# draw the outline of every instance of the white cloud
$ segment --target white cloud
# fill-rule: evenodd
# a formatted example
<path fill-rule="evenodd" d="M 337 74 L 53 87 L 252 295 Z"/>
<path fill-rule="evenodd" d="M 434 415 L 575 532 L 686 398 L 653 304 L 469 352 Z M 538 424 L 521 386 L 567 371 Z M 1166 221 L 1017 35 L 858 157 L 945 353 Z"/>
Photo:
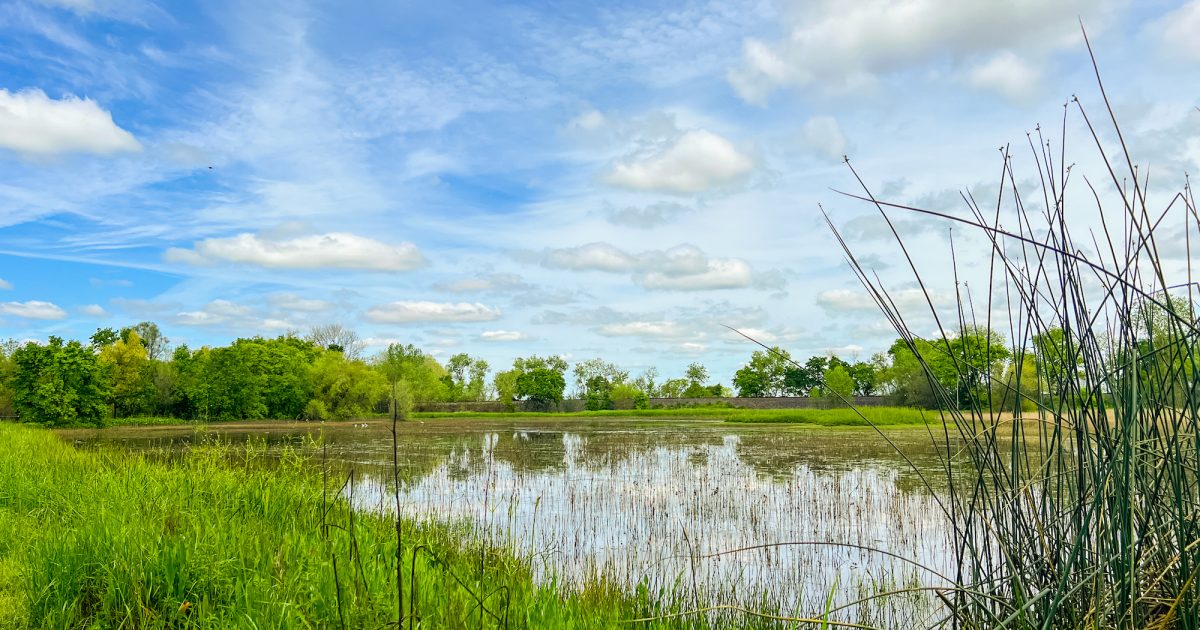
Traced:
<path fill-rule="evenodd" d="M 0 303 L 0 313 L 28 319 L 51 320 L 61 320 L 67 318 L 67 313 L 61 307 L 49 302 L 32 300 L 24 302 L 6 302 Z"/>
<path fill-rule="evenodd" d="M 0 279 L 0 290 L 10 290 L 13 288 L 11 283 L 1 278 Z"/>
<path fill-rule="evenodd" d="M 655 203 L 644 207 L 627 207 L 619 209 L 610 206 L 605 208 L 603 212 L 607 220 L 614 225 L 644 229 L 649 229 L 670 223 L 681 215 L 691 212 L 693 208 L 677 203 L 664 201 Z"/>
<path fill-rule="evenodd" d="M 604 325 L 597 329 L 598 333 L 605 336 L 631 336 L 653 338 L 676 338 L 688 336 L 689 332 L 678 323 L 670 321 L 633 321 L 631 322 L 619 323 Z"/>
<path fill-rule="evenodd" d="M 329 268 L 377 271 L 407 271 L 423 265 L 426 261 L 415 245 L 405 242 L 397 246 L 391 246 L 376 240 L 344 232 L 326 233 L 279 240 L 248 233 L 226 238 L 212 238 L 196 242 L 193 249 L 170 248 L 163 257 L 169 262 L 203 265 L 215 264 L 222 262 L 285 269 L 310 269 Z"/>
<path fill-rule="evenodd" d="M 0 88 L 0 146 L 28 156 L 45 156 L 74 152 L 106 155 L 118 152 L 137 152 L 142 148 L 134 136 L 114 123 L 111 114 L 89 99 L 82 99 L 69 95 L 60 100 L 52 99 L 38 89 L 12 92 Z"/>
<path fill-rule="evenodd" d="M 309 313 L 323 312 L 332 309 L 334 305 L 330 302 L 323 300 L 302 298 L 294 294 L 288 293 L 278 293 L 268 296 L 267 301 L 273 306 L 279 309 L 291 311 L 297 311 Z"/>
<path fill-rule="evenodd" d="M 90 304 L 79 308 L 80 312 L 88 316 L 95 317 L 102 317 L 107 316 L 107 312 L 104 308 L 97 304 Z"/>
<path fill-rule="evenodd" d="M 821 292 L 817 297 L 818 304 L 831 311 L 841 312 L 856 311 L 878 311 L 879 307 L 865 289 L 833 289 Z M 888 291 L 888 297 L 902 313 L 915 309 L 928 309 L 928 302 L 924 292 L 917 288 L 911 288 Z M 940 291 L 930 290 L 929 297 L 935 307 L 946 306 L 954 303 L 953 295 Z"/>
<path fill-rule="evenodd" d="M 1150 30 L 1158 35 L 1163 51 L 1171 56 L 1181 55 L 1194 59 L 1200 59 L 1200 39 L 1197 35 L 1200 31 L 1200 0 L 1192 0 L 1165 15 L 1160 19 L 1150 25 Z"/>
<path fill-rule="evenodd" d="M 417 322 L 476 322 L 493 320 L 500 317 L 501 311 L 497 308 L 487 306 L 480 303 L 442 303 L 427 301 L 398 301 L 373 307 L 364 314 L 368 320 L 379 323 L 399 324 Z"/>
<path fill-rule="evenodd" d="M 846 148 L 846 140 L 836 119 L 832 117 L 822 116 L 810 118 L 804 125 L 801 132 L 803 143 L 817 155 L 838 161 L 844 157 Z"/>
<path fill-rule="evenodd" d="M 635 279 L 646 289 L 655 290 L 674 290 L 687 291 L 743 288 L 751 285 L 753 276 L 750 266 L 743 261 L 735 259 L 716 260 L 708 260 L 705 268 L 702 272 L 676 275 L 655 271 L 648 272 Z"/>
<path fill-rule="evenodd" d="M 649 290 L 708 290 L 742 288 L 753 286 L 756 278 L 749 264 L 739 259 L 712 258 L 695 246 L 684 244 L 665 250 L 650 250 L 638 253 L 627 252 L 608 243 L 597 242 L 576 247 L 547 250 L 542 257 L 542 265 L 551 268 L 579 271 L 598 271 L 614 273 L 631 273 L 634 282 Z"/>
<path fill-rule="evenodd" d="M 481 340 L 489 342 L 512 342 L 525 340 L 529 337 L 523 333 L 515 331 L 497 330 L 493 331 L 485 331 L 480 334 Z"/>
<path fill-rule="evenodd" d="M 754 160 L 736 148 L 729 140 L 706 130 L 700 129 L 684 133 L 674 144 L 655 154 L 638 156 L 616 162 L 605 176 L 605 181 L 611 185 L 638 190 L 661 191 L 675 193 L 699 193 L 718 186 L 735 182 L 750 172 L 754 166 Z"/>
<path fill-rule="evenodd" d="M 969 75 L 969 83 L 975 87 L 996 91 L 1011 101 L 1024 103 L 1033 97 L 1040 78 L 1040 71 L 1012 52 L 1006 50 L 1000 52 L 985 62 L 973 68 Z"/>
<path fill-rule="evenodd" d="M 174 319 L 177 324 L 188 326 L 208 326 L 226 324 L 233 322 L 242 322 L 250 318 L 253 312 L 252 308 L 224 299 L 217 299 L 210 302 L 199 310 L 178 312 Z"/>
<path fill-rule="evenodd" d="M 871 0 L 856 3 L 824 2 L 807 11 L 790 13 L 798 18 L 781 41 L 770 43 L 751 38 L 744 41 L 742 62 L 727 78 L 745 101 L 763 105 L 772 91 L 782 87 L 810 87 L 833 91 L 853 89 L 874 83 L 881 74 L 898 72 L 936 60 L 962 60 L 1011 48 L 1041 53 L 1079 43 L 1078 16 L 1087 20 L 1104 12 L 1110 3 L 1085 0 L 1046 2 L 1039 0 L 963 0 L 951 3 L 929 0 Z M 1098 29 L 1100 18 L 1090 20 L 1088 25 Z"/>

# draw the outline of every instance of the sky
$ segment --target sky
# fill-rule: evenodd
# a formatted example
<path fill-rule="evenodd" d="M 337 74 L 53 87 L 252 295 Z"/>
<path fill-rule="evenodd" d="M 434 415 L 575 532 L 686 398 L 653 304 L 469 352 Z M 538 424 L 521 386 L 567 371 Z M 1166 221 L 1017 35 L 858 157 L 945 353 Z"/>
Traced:
<path fill-rule="evenodd" d="M 1064 106 L 1073 96 L 1098 121 L 1106 111 L 1079 27 L 1086 27 L 1115 114 L 1139 163 L 1151 166 L 1163 191 L 1182 185 L 1182 174 L 1200 169 L 1200 1 L 1030 0 L 925 0 L 551 3 L 439 2 L 153 2 L 146 0 L 10 0 L 0 4 L 0 339 L 86 338 L 97 328 L 154 320 L 172 341 L 198 347 L 336 322 L 357 331 L 374 353 L 392 342 L 413 343 L 441 358 L 463 351 L 505 367 L 515 356 L 558 354 L 573 362 L 599 356 L 635 373 L 652 365 L 667 377 L 700 360 L 724 384 L 755 348 L 727 326 L 800 356 L 831 353 L 865 360 L 896 338 L 848 267 L 821 209 L 903 305 L 920 306 L 911 271 L 875 208 L 838 192 L 849 191 L 965 215 L 961 192 L 995 196 L 1003 146 L 1010 144 L 1022 183 L 1037 180 L 1026 135 L 1041 126 L 1056 144 L 1065 132 L 1070 162 L 1097 169 L 1099 152 L 1074 108 L 1064 124 Z M 899 214 L 896 222 L 940 307 L 956 290 L 946 224 Z M 983 272 L 987 242 L 955 233 L 962 282 Z"/>

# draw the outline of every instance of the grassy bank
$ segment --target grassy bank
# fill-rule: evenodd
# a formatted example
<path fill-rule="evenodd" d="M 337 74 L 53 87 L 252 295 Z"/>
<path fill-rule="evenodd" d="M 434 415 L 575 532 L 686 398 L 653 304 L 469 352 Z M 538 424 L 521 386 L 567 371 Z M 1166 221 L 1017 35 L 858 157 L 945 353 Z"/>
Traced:
<path fill-rule="evenodd" d="M 689 407 L 691 408 L 591 411 L 560 413 L 525 413 L 428 412 L 411 414 L 417 418 L 427 419 L 448 418 L 466 419 L 475 418 L 490 419 L 513 418 L 551 419 L 622 418 L 644 418 L 666 420 L 680 420 L 697 419 L 746 423 L 798 423 L 825 426 L 864 426 L 868 424 L 855 411 L 847 408 L 841 409 L 745 409 L 726 407 Z M 937 412 L 901 407 L 864 407 L 859 410 L 868 420 L 878 425 L 918 425 L 938 420 Z"/>
<path fill-rule="evenodd" d="M 254 450 L 201 445 L 169 464 L 123 453 L 77 451 L 46 430 L 0 422 L 0 582 L 0 628 L 382 628 L 397 620 L 396 523 L 382 515 L 351 512 L 343 501 L 327 501 L 319 468 L 296 452 L 277 462 Z M 536 628 L 607 628 L 626 620 L 663 612 L 652 600 L 662 601 L 663 592 L 628 596 L 601 582 L 579 593 L 563 594 L 551 585 L 535 585 L 528 563 L 496 549 L 480 549 L 462 527 L 403 524 L 403 611 L 415 610 L 421 628 L 487 627 Z M 631 627 L 694 627 L 696 618 L 624 625 Z"/>

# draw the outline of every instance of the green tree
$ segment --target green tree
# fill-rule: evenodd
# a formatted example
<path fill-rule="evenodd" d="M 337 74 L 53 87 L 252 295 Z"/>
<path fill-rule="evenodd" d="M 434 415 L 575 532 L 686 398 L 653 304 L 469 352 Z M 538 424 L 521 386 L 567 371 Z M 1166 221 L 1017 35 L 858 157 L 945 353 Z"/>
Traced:
<path fill-rule="evenodd" d="M 445 366 L 446 374 L 444 381 L 447 386 L 447 399 L 461 401 L 476 401 L 485 399 L 486 377 L 489 367 L 488 362 L 482 359 L 476 359 L 463 352 L 450 357 Z"/>
<path fill-rule="evenodd" d="M 523 372 L 516 378 L 515 396 L 524 399 L 531 408 L 537 410 L 548 411 L 562 399 L 566 384 L 563 373 L 547 367 L 540 367 Z"/>
<path fill-rule="evenodd" d="M 312 396 L 305 408 L 305 418 L 317 420 L 344 420 L 369 415 L 376 403 L 388 396 L 388 384 L 383 374 L 360 361 L 348 360 L 340 351 L 327 351 L 320 353 L 309 369 Z"/>
<path fill-rule="evenodd" d="M 788 371 L 791 366 L 789 354 L 780 348 L 774 347 L 767 351 L 755 351 L 752 355 L 749 363 L 735 372 L 733 383 L 741 397 L 757 397 L 780 396 L 790 393 L 787 384 Z"/>
<path fill-rule="evenodd" d="M 162 334 L 157 324 L 145 320 L 133 326 L 121 329 L 119 335 L 121 339 L 127 340 L 129 333 L 136 333 L 146 351 L 147 358 L 151 360 L 161 360 L 167 357 L 170 340 Z"/>
<path fill-rule="evenodd" d="M 152 398 L 153 384 L 150 379 L 150 360 L 137 332 L 131 329 L 120 339 L 102 348 L 99 353 L 99 362 L 106 368 L 111 387 L 111 407 L 113 417 L 125 417 L 146 411 Z"/>
<path fill-rule="evenodd" d="M 497 399 L 504 404 L 506 410 L 511 411 L 515 410 L 515 403 L 517 380 L 521 373 L 520 371 L 514 368 L 506 371 L 497 372 L 493 379 L 493 386 L 496 392 Z"/>
<path fill-rule="evenodd" d="M 14 340 L 10 339 L 4 343 L 0 343 L 0 418 L 8 418 L 13 417 L 17 414 L 14 404 L 13 382 L 15 366 L 11 355 L 20 347 Z"/>
<path fill-rule="evenodd" d="M 601 375 L 594 375 L 587 381 L 585 397 L 587 410 L 605 410 L 614 408 L 614 400 L 612 395 L 613 385 L 608 379 Z"/>
<path fill-rule="evenodd" d="M 54 426 L 81 425 L 102 426 L 110 393 L 104 370 L 93 351 L 76 341 L 64 343 L 61 338 L 52 336 L 44 346 L 31 341 L 13 353 L 13 403 L 22 420 L 48 424 Z"/>
<path fill-rule="evenodd" d="M 838 364 L 828 368 L 823 377 L 824 383 L 823 394 L 832 398 L 834 405 L 842 405 L 854 396 L 855 382 L 845 365 Z"/>
<path fill-rule="evenodd" d="M 605 361 L 599 358 L 594 358 L 577 363 L 573 369 L 575 392 L 579 395 L 586 397 L 590 389 L 589 384 L 595 377 L 600 377 L 609 384 L 609 386 L 625 382 L 629 377 L 628 371 L 623 370 L 614 364 Z"/>

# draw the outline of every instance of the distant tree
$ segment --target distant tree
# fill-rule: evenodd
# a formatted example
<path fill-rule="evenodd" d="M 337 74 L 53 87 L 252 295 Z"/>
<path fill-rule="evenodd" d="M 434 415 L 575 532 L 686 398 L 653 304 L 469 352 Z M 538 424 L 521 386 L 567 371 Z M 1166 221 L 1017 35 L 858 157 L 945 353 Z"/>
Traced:
<path fill-rule="evenodd" d="M 590 378 L 586 384 L 585 398 L 587 410 L 602 410 L 614 408 L 614 400 L 612 394 L 614 385 L 606 378 L 601 375 L 595 375 Z"/>
<path fill-rule="evenodd" d="M 121 329 L 119 335 L 121 339 L 127 339 L 130 333 L 136 333 L 146 351 L 147 358 L 152 361 L 165 359 L 169 352 L 169 339 L 162 334 L 156 323 L 144 321 L 132 326 Z"/>
<path fill-rule="evenodd" d="M 322 348 L 340 351 L 349 359 L 359 359 L 365 346 L 356 332 L 340 324 L 332 323 L 312 326 L 305 339 Z"/>
<path fill-rule="evenodd" d="M 854 395 L 855 383 L 845 365 L 839 364 L 827 369 L 823 377 L 824 383 L 824 394 L 831 397 L 836 405 L 844 404 L 842 400 L 848 400 Z"/>
<path fill-rule="evenodd" d="M 1034 356 L 1038 370 L 1049 392 L 1056 398 L 1064 396 L 1070 383 L 1077 378 L 1082 364 L 1082 355 L 1077 342 L 1072 346 L 1068 344 L 1063 328 L 1053 327 L 1033 336 Z"/>
<path fill-rule="evenodd" d="M 304 414 L 306 418 L 316 420 L 345 420 L 370 414 L 377 402 L 388 396 L 388 384 L 382 373 L 361 362 L 347 359 L 342 353 L 327 351 L 320 354 L 310 368 L 312 397 L 306 405 Z"/>
<path fill-rule="evenodd" d="M 493 379 L 493 385 L 498 400 L 504 404 L 506 410 L 511 411 L 515 409 L 515 405 L 514 401 L 516 396 L 517 380 L 521 373 L 519 370 L 513 369 L 505 371 L 497 372 Z"/>
<path fill-rule="evenodd" d="M 657 368 L 651 366 L 632 381 L 632 385 L 644 393 L 649 397 L 658 397 L 660 394 L 657 383 L 658 373 Z"/>
<path fill-rule="evenodd" d="M 121 336 L 117 331 L 112 328 L 99 328 L 90 336 L 91 347 L 97 351 L 104 347 L 112 344 L 119 340 Z"/>
<path fill-rule="evenodd" d="M 513 368 L 521 372 L 526 372 L 542 368 L 549 369 L 556 372 L 565 377 L 568 367 L 566 360 L 562 357 L 557 355 L 553 355 L 545 357 L 540 357 L 536 355 L 532 355 L 528 357 L 520 357 L 514 360 Z"/>
<path fill-rule="evenodd" d="M 526 400 L 533 409 L 547 411 L 553 408 L 555 404 L 561 401 L 566 384 L 563 373 L 547 367 L 539 367 L 520 374 L 516 380 L 515 396 Z"/>
<path fill-rule="evenodd" d="M 405 345 L 393 343 L 375 359 L 376 368 L 384 375 L 389 387 L 389 397 L 394 410 L 398 413 L 406 410 L 414 402 L 444 400 L 447 396 L 447 389 L 444 379 L 445 371 L 433 358 L 412 344 Z"/>
<path fill-rule="evenodd" d="M 785 395 L 791 393 L 787 385 L 787 376 L 790 365 L 790 354 L 780 348 L 775 347 L 768 351 L 756 351 L 752 354 L 750 362 L 735 373 L 733 383 L 741 397 L 760 397 Z"/>
<path fill-rule="evenodd" d="M 676 378 L 664 381 L 658 388 L 658 397 L 667 398 L 683 398 L 690 384 L 685 378 Z"/>
<path fill-rule="evenodd" d="M 12 359 L 12 354 L 20 347 L 15 341 L 11 339 L 4 343 L 0 344 L 0 418 L 9 418 L 16 415 L 13 399 L 14 395 L 13 388 L 13 381 L 15 369 L 15 365 Z"/>
<path fill-rule="evenodd" d="M 460 353 L 450 357 L 445 366 L 446 372 L 445 380 L 450 400 L 469 401 L 483 400 L 486 392 L 486 376 L 489 366 L 486 360 L 473 358 L 465 353 Z"/>
<path fill-rule="evenodd" d="M 573 369 L 575 390 L 578 395 L 586 396 L 590 389 L 588 385 L 594 378 L 599 377 L 605 380 L 609 386 L 625 382 L 629 377 L 628 371 L 621 369 L 616 365 L 598 358 L 578 362 Z"/>
<path fill-rule="evenodd" d="M 629 405 L 636 409 L 643 409 L 648 408 L 649 402 L 647 394 L 635 384 L 630 382 L 614 384 L 611 389 L 610 396 L 615 406 L 618 401 L 629 401 Z"/>
<path fill-rule="evenodd" d="M 111 385 L 111 407 L 113 417 L 120 418 L 144 412 L 148 407 L 153 394 L 153 384 L 150 378 L 151 364 L 146 351 L 137 332 L 129 328 L 122 337 L 115 342 L 102 348 L 98 356 L 100 364 L 106 369 Z"/>
<path fill-rule="evenodd" d="M 685 373 L 685 377 L 689 382 L 694 384 L 703 385 L 708 381 L 709 375 L 707 368 L 698 362 L 693 362 L 687 366 Z"/>
<path fill-rule="evenodd" d="M 64 343 L 61 338 L 52 336 L 44 346 L 31 341 L 13 353 L 13 403 L 23 421 L 43 423 L 53 426 L 82 425 L 103 426 L 109 395 L 109 385 L 96 355 L 92 350 L 75 341 Z"/>

